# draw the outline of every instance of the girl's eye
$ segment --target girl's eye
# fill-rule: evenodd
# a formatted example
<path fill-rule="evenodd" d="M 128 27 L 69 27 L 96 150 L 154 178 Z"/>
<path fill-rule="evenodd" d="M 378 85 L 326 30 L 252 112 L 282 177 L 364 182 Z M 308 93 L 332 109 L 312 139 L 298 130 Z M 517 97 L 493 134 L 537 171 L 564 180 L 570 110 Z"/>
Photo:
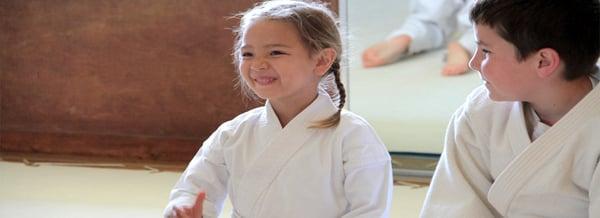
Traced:
<path fill-rule="evenodd" d="M 254 57 L 253 56 L 253 54 L 249 52 L 242 52 L 241 56 L 244 58 Z"/>
<path fill-rule="evenodd" d="M 486 49 L 482 49 L 482 52 L 486 54 L 490 53 L 492 52 Z"/>
<path fill-rule="evenodd" d="M 275 50 L 276 51 L 271 51 L 270 55 L 275 56 L 287 54 L 285 53 L 284 52 Z"/>

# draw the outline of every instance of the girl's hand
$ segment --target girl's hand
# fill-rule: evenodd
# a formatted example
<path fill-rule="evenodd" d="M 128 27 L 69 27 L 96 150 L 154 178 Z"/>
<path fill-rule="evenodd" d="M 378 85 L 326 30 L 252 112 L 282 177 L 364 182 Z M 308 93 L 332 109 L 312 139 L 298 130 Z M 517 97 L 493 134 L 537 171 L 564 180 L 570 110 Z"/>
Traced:
<path fill-rule="evenodd" d="M 205 198 L 205 192 L 200 192 L 198 194 L 194 204 L 191 206 L 175 207 L 173 208 L 174 212 L 174 217 L 172 218 L 202 218 L 203 204 L 203 202 Z"/>

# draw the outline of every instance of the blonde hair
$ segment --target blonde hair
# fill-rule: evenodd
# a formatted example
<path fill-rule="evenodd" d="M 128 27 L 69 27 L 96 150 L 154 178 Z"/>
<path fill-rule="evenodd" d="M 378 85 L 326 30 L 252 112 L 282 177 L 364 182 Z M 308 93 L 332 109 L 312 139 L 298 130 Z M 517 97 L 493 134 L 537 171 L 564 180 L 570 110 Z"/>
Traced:
<path fill-rule="evenodd" d="M 345 103 L 346 93 L 340 77 L 340 65 L 342 50 L 341 36 L 338 27 L 336 18 L 333 12 L 327 8 L 325 4 L 319 2 L 292 0 L 272 0 L 259 3 L 247 11 L 237 14 L 241 17 L 239 28 L 234 30 L 236 36 L 233 54 L 233 58 L 236 69 L 239 69 L 241 55 L 242 37 L 243 32 L 254 22 L 265 19 L 286 22 L 294 25 L 297 29 L 300 35 L 302 41 L 308 49 L 310 54 L 313 55 L 326 48 L 331 48 L 335 50 L 337 55 L 332 65 L 328 71 L 321 79 L 320 86 L 326 90 L 332 100 L 338 103 L 338 111 L 326 119 L 318 121 L 310 127 L 317 128 L 327 128 L 336 126 L 340 121 L 341 111 Z M 257 97 L 243 81 L 238 71 L 238 85 L 247 96 L 257 99 Z"/>

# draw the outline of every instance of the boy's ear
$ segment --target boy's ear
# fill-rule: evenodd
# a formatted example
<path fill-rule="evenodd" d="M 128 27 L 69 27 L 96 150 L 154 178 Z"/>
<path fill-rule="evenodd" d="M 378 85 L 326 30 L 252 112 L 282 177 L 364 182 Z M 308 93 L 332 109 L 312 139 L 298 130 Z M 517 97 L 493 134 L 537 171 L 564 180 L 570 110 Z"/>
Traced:
<path fill-rule="evenodd" d="M 336 58 L 337 54 L 337 52 L 332 48 L 325 48 L 320 51 L 317 55 L 317 61 L 316 66 L 314 72 L 319 76 L 323 76 L 330 68 Z"/>
<path fill-rule="evenodd" d="M 538 76 L 541 78 L 546 78 L 552 75 L 557 72 L 559 67 L 560 67 L 561 60 L 559 54 L 554 49 L 550 48 L 542 48 L 536 53 L 537 59 L 537 65 L 536 67 Z"/>

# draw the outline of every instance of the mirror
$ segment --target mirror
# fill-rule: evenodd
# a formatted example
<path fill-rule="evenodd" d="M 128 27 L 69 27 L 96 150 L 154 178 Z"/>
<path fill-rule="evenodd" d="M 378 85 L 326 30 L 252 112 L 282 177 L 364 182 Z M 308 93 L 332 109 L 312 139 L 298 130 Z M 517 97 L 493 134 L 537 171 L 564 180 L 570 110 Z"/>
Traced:
<path fill-rule="evenodd" d="M 362 51 L 370 45 L 386 38 L 391 32 L 400 27 L 403 21 L 409 13 L 411 4 L 410 0 L 351 1 L 342 0 L 340 4 L 340 15 L 342 24 L 348 34 L 346 51 L 348 56 L 345 77 L 349 99 L 348 109 L 362 116 L 370 122 L 391 152 L 441 153 L 443 146 L 445 132 L 449 119 L 454 112 L 465 100 L 468 94 L 481 83 L 479 75 L 473 71 L 457 76 L 442 76 L 440 72 L 444 64 L 445 47 L 438 49 L 407 57 L 393 64 L 374 68 L 363 69 L 361 59 Z"/>

